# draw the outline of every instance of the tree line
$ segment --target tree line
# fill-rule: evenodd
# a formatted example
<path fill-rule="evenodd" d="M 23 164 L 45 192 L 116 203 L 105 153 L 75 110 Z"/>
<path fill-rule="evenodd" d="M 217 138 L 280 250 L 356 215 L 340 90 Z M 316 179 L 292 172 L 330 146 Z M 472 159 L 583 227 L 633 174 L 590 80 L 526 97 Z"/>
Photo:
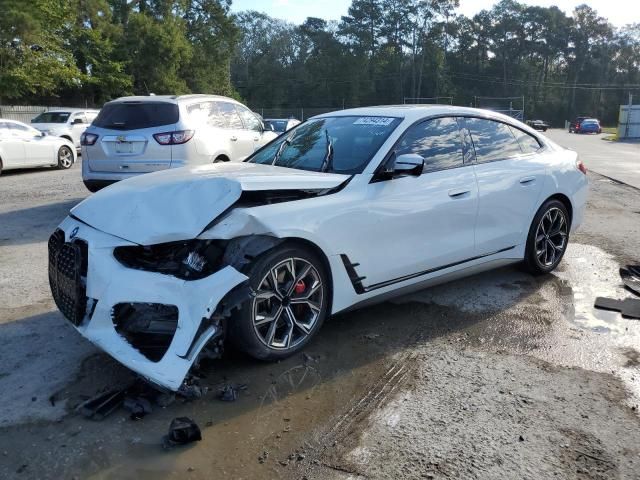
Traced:
<path fill-rule="evenodd" d="M 337 22 L 308 17 L 300 26 L 251 10 L 232 15 L 229 1 L 221 0 L 0 0 L 0 103 L 77 104 L 98 106 L 109 99 L 128 94 L 215 93 L 237 97 L 253 108 L 345 107 L 422 101 L 415 99 L 439 97 L 439 102 L 508 108 L 508 100 L 497 100 L 493 97 L 516 97 L 512 108 L 521 108 L 522 97 L 527 118 L 540 117 L 558 123 L 577 114 L 595 115 L 609 123 L 615 122 L 620 103 L 626 103 L 630 92 L 640 97 L 640 23 L 616 28 L 587 5 L 581 5 L 568 15 L 556 7 L 527 6 L 514 0 L 504 0 L 470 18 L 456 13 L 459 0 L 353 0 L 346 15 Z"/>

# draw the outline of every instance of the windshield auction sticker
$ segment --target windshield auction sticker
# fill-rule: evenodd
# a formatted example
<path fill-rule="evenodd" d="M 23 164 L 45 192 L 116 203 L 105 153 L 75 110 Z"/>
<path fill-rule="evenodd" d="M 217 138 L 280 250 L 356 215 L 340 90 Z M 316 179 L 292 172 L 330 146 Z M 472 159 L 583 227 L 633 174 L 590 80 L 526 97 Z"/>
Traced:
<path fill-rule="evenodd" d="M 388 126 L 396 119 L 391 117 L 360 117 L 354 121 L 353 125 L 367 125 L 384 126 Z"/>

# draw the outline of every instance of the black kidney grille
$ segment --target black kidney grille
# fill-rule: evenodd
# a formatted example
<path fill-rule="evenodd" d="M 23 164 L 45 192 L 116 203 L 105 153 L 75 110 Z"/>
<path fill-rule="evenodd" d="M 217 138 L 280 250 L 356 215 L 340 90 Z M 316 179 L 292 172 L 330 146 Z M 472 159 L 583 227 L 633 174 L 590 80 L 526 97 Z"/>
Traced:
<path fill-rule="evenodd" d="M 86 256 L 87 252 L 86 243 L 82 242 L 64 243 L 64 233 L 57 229 L 49 240 L 49 278 L 52 294 L 56 304 L 65 317 L 77 326 L 82 322 L 85 314 L 87 301 L 86 288 L 82 280 L 83 272 L 86 276 Z"/>

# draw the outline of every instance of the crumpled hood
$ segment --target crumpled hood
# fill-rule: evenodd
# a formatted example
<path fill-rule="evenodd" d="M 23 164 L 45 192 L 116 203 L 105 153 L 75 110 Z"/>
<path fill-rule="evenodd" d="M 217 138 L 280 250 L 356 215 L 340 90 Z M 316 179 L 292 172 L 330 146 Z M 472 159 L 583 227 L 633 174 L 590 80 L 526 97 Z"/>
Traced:
<path fill-rule="evenodd" d="M 244 191 L 275 190 L 310 190 L 334 188 L 348 179 L 348 175 L 313 172 L 249 163 L 227 163 L 172 169 L 137 176 L 114 184 L 90 196 L 71 210 L 72 215 L 83 222 L 99 230 L 138 244 L 147 245 L 195 238 L 216 218 L 235 203 Z"/>

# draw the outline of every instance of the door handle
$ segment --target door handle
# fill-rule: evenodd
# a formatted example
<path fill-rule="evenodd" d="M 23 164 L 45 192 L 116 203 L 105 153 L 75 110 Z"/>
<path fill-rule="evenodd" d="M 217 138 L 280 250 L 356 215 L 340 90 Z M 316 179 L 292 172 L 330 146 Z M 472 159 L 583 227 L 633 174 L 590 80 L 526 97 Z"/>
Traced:
<path fill-rule="evenodd" d="M 453 189 L 448 191 L 448 193 L 449 197 L 454 198 L 460 198 L 466 196 L 472 191 L 468 189 Z"/>
<path fill-rule="evenodd" d="M 535 182 L 536 178 L 532 176 L 528 176 L 530 177 L 524 177 L 519 180 L 519 183 L 523 185 L 526 185 L 531 184 Z"/>
<path fill-rule="evenodd" d="M 236 140 L 237 142 L 237 138 L 236 136 L 232 136 L 230 139 L 230 140 L 235 142 Z"/>

